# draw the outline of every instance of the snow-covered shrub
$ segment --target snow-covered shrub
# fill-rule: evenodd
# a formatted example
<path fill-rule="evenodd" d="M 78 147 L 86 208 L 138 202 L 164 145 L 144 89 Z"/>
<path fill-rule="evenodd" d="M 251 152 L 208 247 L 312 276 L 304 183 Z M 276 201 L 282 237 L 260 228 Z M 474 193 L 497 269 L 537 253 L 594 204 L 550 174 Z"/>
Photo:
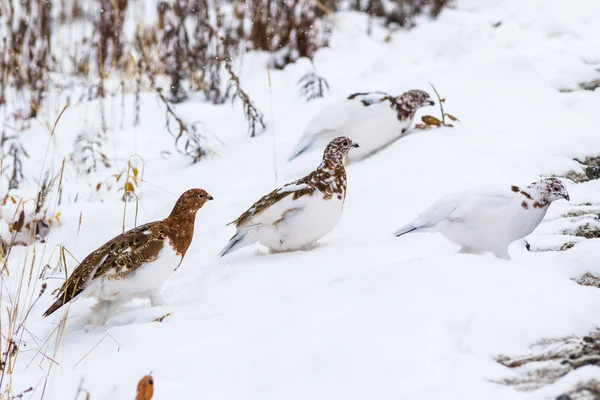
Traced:
<path fill-rule="evenodd" d="M 327 45 L 329 34 L 331 28 L 329 20 L 323 12 L 311 2 L 296 0 L 252 0 L 248 2 L 239 0 L 239 10 L 246 4 L 248 12 L 244 26 L 249 26 L 249 30 L 244 34 L 252 49 L 267 51 L 273 55 L 272 67 L 281 68 L 301 57 L 312 58 L 318 49 Z"/>
<path fill-rule="evenodd" d="M 350 3 L 353 10 L 366 12 L 376 17 L 383 17 L 386 25 L 396 24 L 400 26 L 409 28 L 415 25 L 415 17 L 422 14 L 428 15 L 433 18 L 438 16 L 444 7 L 446 7 L 451 0 L 355 0 Z"/>
<path fill-rule="evenodd" d="M 0 43 L 0 106 L 8 102 L 7 92 L 10 87 L 26 100 L 26 104 L 29 104 L 29 109 L 26 113 L 27 117 L 32 118 L 36 117 L 46 93 L 48 77 L 52 62 L 51 48 L 52 30 L 52 20 L 50 16 L 51 5 L 50 1 L 42 2 L 20 2 L 13 0 L 3 1 L 0 22 L 0 29 L 3 39 Z M 30 23 L 35 20 L 39 23 Z"/>

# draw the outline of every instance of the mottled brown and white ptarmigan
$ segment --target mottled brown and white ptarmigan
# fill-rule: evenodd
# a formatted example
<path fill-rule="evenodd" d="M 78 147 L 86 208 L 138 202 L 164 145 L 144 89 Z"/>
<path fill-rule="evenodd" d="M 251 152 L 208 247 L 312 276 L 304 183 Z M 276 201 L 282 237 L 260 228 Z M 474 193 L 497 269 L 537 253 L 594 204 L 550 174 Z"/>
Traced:
<path fill-rule="evenodd" d="M 462 246 L 460 253 L 469 253 L 492 252 L 496 257 L 510 260 L 508 249 L 509 244 L 532 233 L 542 220 L 552 202 L 561 199 L 570 200 L 566 187 L 558 178 L 544 178 L 525 187 L 514 186 L 490 189 L 480 189 L 452 194 L 441 198 L 422 213 L 411 223 L 398 230 L 395 234 L 399 236 L 412 232 L 439 232 L 449 240 Z"/>
<path fill-rule="evenodd" d="M 346 193 L 346 174 L 342 159 L 350 150 L 359 146 L 347 137 L 338 137 L 331 141 L 325 149 L 322 161 L 318 168 L 306 176 L 283 186 L 262 197 L 237 219 L 229 224 L 235 224 L 237 231 L 226 246 L 220 253 L 221 257 L 240 248 L 258 242 L 275 252 L 305 249 L 331 231 L 340 220 Z"/>
<path fill-rule="evenodd" d="M 104 323 L 111 308 L 133 297 L 140 296 L 148 297 L 153 305 L 159 305 L 161 285 L 180 265 L 191 243 L 193 237 L 196 212 L 209 200 L 214 198 L 203 189 L 190 189 L 180 196 L 169 216 L 162 220 L 145 224 L 118 235 L 90 254 L 78 265 L 61 288 L 53 305 L 43 314 L 46 318 L 67 303 L 77 298 L 86 297 L 95 297 L 100 301 L 95 308 L 96 322 Z"/>
<path fill-rule="evenodd" d="M 346 98 L 332 103 L 320 111 L 307 125 L 302 136 L 288 159 L 290 161 L 301 155 L 320 148 L 337 136 L 343 135 L 360 144 L 360 148 L 348 155 L 348 162 L 360 160 L 388 145 L 402 136 L 411 126 L 416 113 L 419 108 L 435 104 L 427 92 L 420 90 L 410 90 L 398 96 L 394 96 L 383 92 L 353 93 Z"/>

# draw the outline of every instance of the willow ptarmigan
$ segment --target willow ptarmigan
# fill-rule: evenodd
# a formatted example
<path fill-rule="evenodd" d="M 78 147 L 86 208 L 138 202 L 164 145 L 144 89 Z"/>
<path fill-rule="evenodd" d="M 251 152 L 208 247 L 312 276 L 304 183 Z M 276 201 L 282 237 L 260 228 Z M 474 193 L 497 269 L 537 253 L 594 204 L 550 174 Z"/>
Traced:
<path fill-rule="evenodd" d="M 449 240 L 464 247 L 458 252 L 465 253 L 491 252 L 498 258 L 510 260 L 508 249 L 509 244 L 530 234 L 541 222 L 551 202 L 560 199 L 570 200 L 566 187 L 561 181 L 555 178 L 545 178 L 522 189 L 517 186 L 506 187 L 495 189 L 481 189 L 457 193 L 443 197 L 428 208 L 412 222 L 396 232 L 396 237 L 411 232 L 439 232 Z"/>
<path fill-rule="evenodd" d="M 221 257 L 257 241 L 274 252 L 306 249 L 333 229 L 340 220 L 346 193 L 346 174 L 342 159 L 350 150 L 359 146 L 347 137 L 339 137 L 332 140 L 327 146 L 323 154 L 323 159 L 318 168 L 305 177 L 285 185 L 262 197 L 238 218 L 229 224 L 235 224 L 237 231 L 226 246 L 220 253 Z"/>
<path fill-rule="evenodd" d="M 159 305 L 161 285 L 180 265 L 192 240 L 196 213 L 206 201 L 214 199 L 203 189 L 190 189 L 180 196 L 169 216 L 162 220 L 145 224 L 117 236 L 90 254 L 80 263 L 60 289 L 55 302 L 43 315 L 48 316 L 70 301 L 82 297 L 95 297 L 100 301 L 94 310 L 101 323 L 105 321 L 111 308 L 121 302 L 137 296 L 149 297 L 152 305 Z"/>
<path fill-rule="evenodd" d="M 336 136 L 343 135 L 360 144 L 361 148 L 348 155 L 348 161 L 356 161 L 366 157 L 396 140 L 411 127 L 416 111 L 421 107 L 434 104 L 428 93 L 420 90 L 410 90 L 399 96 L 393 96 L 383 92 L 355 93 L 326 107 L 309 122 L 299 142 L 287 160 L 291 161 L 302 154 L 320 148 Z"/>

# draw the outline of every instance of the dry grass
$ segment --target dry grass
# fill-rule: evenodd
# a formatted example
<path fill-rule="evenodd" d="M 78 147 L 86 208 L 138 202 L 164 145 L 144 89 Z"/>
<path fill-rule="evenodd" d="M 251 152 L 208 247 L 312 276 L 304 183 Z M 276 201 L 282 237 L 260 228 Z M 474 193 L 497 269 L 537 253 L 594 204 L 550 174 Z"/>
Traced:
<path fill-rule="evenodd" d="M 520 377 L 503 380 L 499 383 L 514 386 L 519 390 L 527 391 L 536 389 L 553 383 L 573 370 L 589 365 L 595 365 L 600 366 L 600 330 L 596 330 L 587 336 L 580 338 L 574 336 L 563 338 L 544 340 L 533 347 L 541 350 L 533 354 L 522 357 L 512 357 L 500 356 L 495 360 L 509 368 L 518 370 L 522 372 Z"/>
<path fill-rule="evenodd" d="M 16 200 L 14 196 L 7 195 L 3 200 L 16 202 L 17 208 L 15 219 L 10 228 L 11 237 L 9 241 L 3 241 L 4 245 L 2 263 L 2 271 L 0 275 L 0 296 L 6 301 L 7 307 L 0 316 L 0 395 L 2 399 L 18 398 L 29 391 L 12 394 L 12 380 L 18 360 L 24 351 L 30 352 L 31 362 L 37 357 L 41 357 L 40 364 L 46 365 L 49 372 L 55 363 L 54 356 L 49 356 L 45 350 L 47 344 L 54 336 L 56 345 L 55 352 L 62 337 L 62 329 L 56 329 L 43 341 L 31 333 L 27 327 L 28 321 L 36 304 L 47 289 L 47 283 L 41 283 L 39 278 L 43 273 L 44 267 L 39 260 L 43 259 L 46 252 L 46 245 L 39 242 L 51 233 L 50 227 L 55 221 L 60 222 L 56 208 L 60 201 L 63 181 L 64 161 L 58 175 L 51 178 L 48 172 L 44 172 L 45 158 L 40 169 L 37 193 L 34 199 L 26 200 L 22 198 Z M 20 265 L 9 265 L 10 256 L 17 246 L 27 246 L 19 250 L 20 256 L 14 260 L 22 260 Z M 49 142 L 54 134 L 60 119 L 67 107 L 66 105 L 59 114 L 50 130 Z M 31 214 L 25 211 L 27 203 L 32 203 Z M 54 204 L 50 204 L 51 192 L 54 196 Z M 8 288 L 15 288 L 12 292 Z M 16 240 L 18 234 L 20 239 Z M 64 318 L 62 323 L 64 328 Z"/>
<path fill-rule="evenodd" d="M 577 236 L 582 237 L 588 239 L 600 238 L 600 224 L 596 223 L 588 223 L 590 222 L 582 224 L 573 230 L 569 229 L 562 232 L 563 234 Z"/>
<path fill-rule="evenodd" d="M 583 286 L 590 286 L 598 288 L 600 288 L 600 276 L 595 275 L 589 272 L 587 272 L 582 275 L 572 280 Z"/>

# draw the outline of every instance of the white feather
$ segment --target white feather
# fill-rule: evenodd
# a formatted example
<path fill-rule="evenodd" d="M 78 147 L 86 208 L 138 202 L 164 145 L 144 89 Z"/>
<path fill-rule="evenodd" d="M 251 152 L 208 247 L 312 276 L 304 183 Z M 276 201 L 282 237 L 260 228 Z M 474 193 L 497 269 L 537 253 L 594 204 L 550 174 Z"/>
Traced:
<path fill-rule="evenodd" d="M 347 155 L 349 161 L 359 160 L 398 139 L 412 124 L 412 120 L 402 121 L 398 120 L 396 111 L 390 107 L 390 102 L 377 102 L 383 95 L 371 93 L 367 97 L 374 103 L 366 107 L 361 101 L 367 96 L 357 96 L 351 100 L 347 99 L 340 100 L 331 104 L 322 110 L 309 122 L 289 159 L 291 160 L 302 153 L 315 151 L 322 152 L 326 145 L 334 138 L 340 136 L 347 136 L 361 146 L 355 149 Z"/>

